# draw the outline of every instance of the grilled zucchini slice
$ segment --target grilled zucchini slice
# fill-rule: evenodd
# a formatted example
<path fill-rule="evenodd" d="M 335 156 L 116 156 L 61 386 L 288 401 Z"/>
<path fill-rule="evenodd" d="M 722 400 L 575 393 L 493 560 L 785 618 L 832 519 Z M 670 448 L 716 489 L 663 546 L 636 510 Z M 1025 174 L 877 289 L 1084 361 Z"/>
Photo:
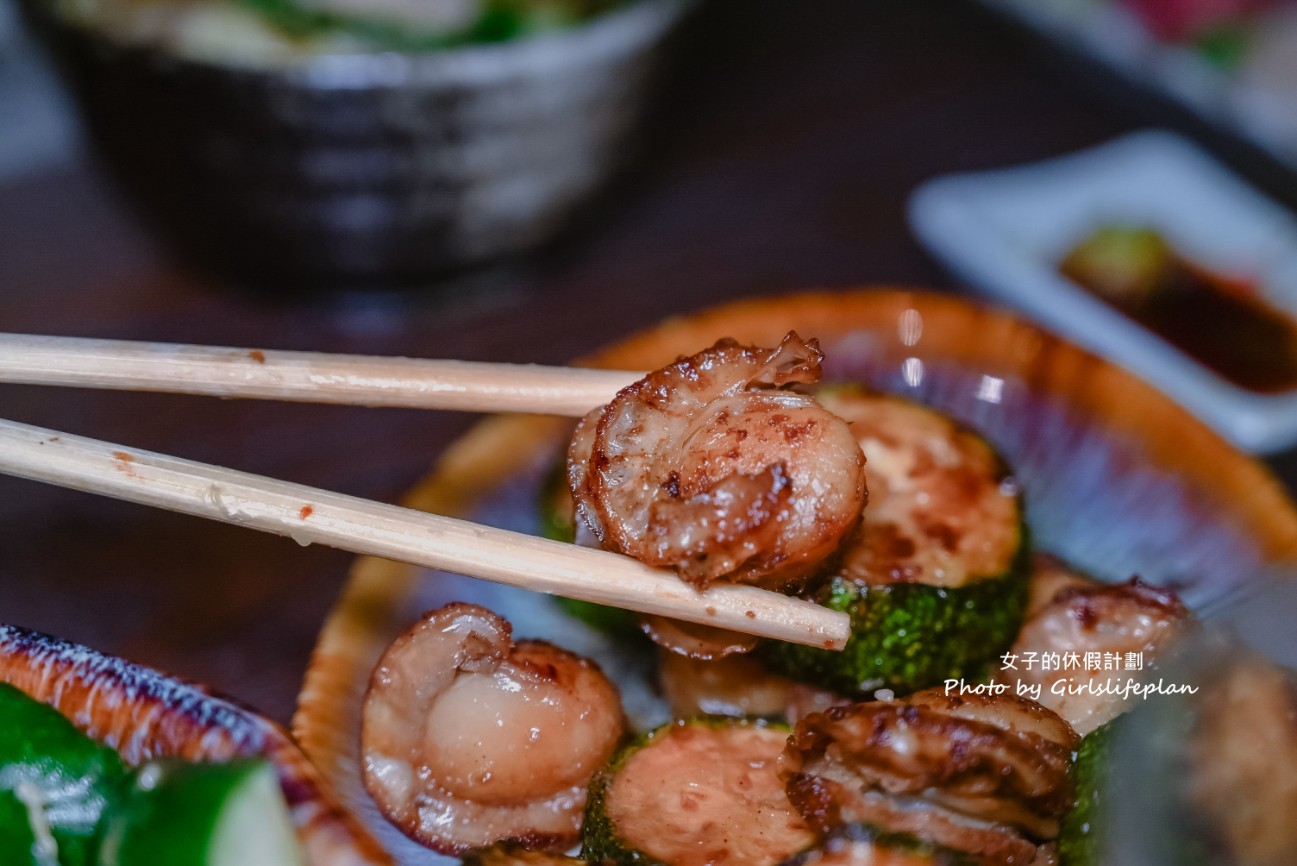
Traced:
<path fill-rule="evenodd" d="M 576 519 L 573 501 L 566 483 L 565 455 L 559 459 L 543 481 L 539 493 L 540 535 L 553 540 L 574 543 L 576 536 Z M 638 617 L 633 613 L 622 609 L 585 601 L 557 596 L 554 601 L 569 615 L 615 638 L 647 643 L 640 629 Z"/>
<path fill-rule="evenodd" d="M 826 389 L 819 397 L 829 410 L 849 421 L 868 460 L 865 469 L 870 498 L 861 527 L 844 547 L 837 571 L 812 597 L 821 604 L 851 615 L 853 635 L 842 653 L 785 644 L 769 644 L 767 657 L 780 672 L 853 696 L 885 687 L 906 694 L 952 678 L 981 676 L 989 663 L 1009 648 L 1022 623 L 1028 594 L 1029 544 L 1021 492 L 1004 461 L 980 435 L 936 411 L 895 396 L 879 394 L 851 386 Z"/>
<path fill-rule="evenodd" d="M 1075 806 L 1062 818 L 1058 842 L 1059 850 L 1059 866 L 1100 866 L 1104 857 L 1104 838 L 1102 830 L 1104 805 L 1103 799 L 1108 769 L 1110 765 L 1114 739 L 1114 726 L 1119 720 L 1113 720 L 1096 729 L 1082 739 L 1072 766 L 1072 776 L 1075 794 Z"/>
<path fill-rule="evenodd" d="M 617 866 L 701 866 L 722 861 L 757 866 L 773 866 L 814 843 L 814 836 L 788 800 L 775 766 L 790 733 L 785 727 L 754 721 L 706 717 L 670 723 L 640 737 L 620 752 L 592 783 L 583 830 L 583 857 L 592 862 L 608 862 Z"/>

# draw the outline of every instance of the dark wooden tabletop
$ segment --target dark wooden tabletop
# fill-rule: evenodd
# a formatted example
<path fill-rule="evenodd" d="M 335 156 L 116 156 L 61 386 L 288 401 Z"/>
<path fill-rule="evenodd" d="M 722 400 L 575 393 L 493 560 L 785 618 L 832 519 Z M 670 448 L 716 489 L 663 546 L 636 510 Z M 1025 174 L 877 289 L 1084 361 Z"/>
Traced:
<path fill-rule="evenodd" d="M 961 1 L 897 0 L 712 0 L 693 21 L 644 137 L 644 155 L 569 238 L 525 260 L 481 270 L 406 296 L 343 296 L 306 305 L 263 300 L 182 268 L 148 235 L 90 160 L 0 186 L 0 330 L 279 348 L 510 361 L 562 362 L 660 318 L 728 299 L 807 288 L 886 283 L 959 288 L 920 248 L 905 225 L 904 202 L 917 183 L 938 173 L 1009 165 L 1089 145 L 1142 125 L 1138 110 L 1116 109 L 1023 35 Z M 350 555 L 191 518 L 10 479 L 0 479 L 0 619 L 51 632 L 218 687 L 286 721 L 318 627 L 346 577 Z M 474 419 L 461 415 L 0 386 L 0 416 L 382 500 L 395 500 Z M 1290 484 L 1297 464 L 1282 455 L 1271 463 Z"/>

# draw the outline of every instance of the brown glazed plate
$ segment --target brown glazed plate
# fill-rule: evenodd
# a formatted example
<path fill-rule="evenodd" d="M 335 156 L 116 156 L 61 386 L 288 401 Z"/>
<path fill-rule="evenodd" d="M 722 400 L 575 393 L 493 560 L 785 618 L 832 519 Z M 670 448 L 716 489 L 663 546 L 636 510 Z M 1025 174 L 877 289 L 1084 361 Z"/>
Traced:
<path fill-rule="evenodd" d="M 665 321 L 588 358 L 591 365 L 650 370 L 727 337 L 761 345 L 775 345 L 790 328 L 822 342 L 827 380 L 861 382 L 936 406 L 977 428 L 1000 449 L 1026 491 L 1028 517 L 1035 544 L 1106 580 L 1143 579 L 1178 586 L 1188 604 L 1201 608 L 1236 594 L 1259 569 L 1297 560 L 1297 511 L 1273 477 L 1163 395 L 1132 375 L 1011 315 L 944 295 L 881 288 L 744 301 Z M 333 791 L 401 864 L 449 862 L 412 843 L 381 818 L 359 780 L 359 709 L 371 670 L 384 647 L 423 611 L 456 599 L 480 603 L 512 620 L 517 635 L 546 638 L 593 657 L 619 682 L 631 721 L 640 728 L 664 719 L 665 710 L 648 681 L 650 665 L 567 617 L 545 596 L 374 558 L 361 558 L 321 634 L 299 698 L 294 735 Z M 406 498 L 407 505 L 522 531 L 538 532 L 538 487 L 561 453 L 573 423 L 567 419 L 509 416 L 486 419 L 453 446 Z"/>
<path fill-rule="evenodd" d="M 379 866 L 392 860 L 355 820 L 342 811 L 324 794 L 318 774 L 281 727 L 250 710 L 192 684 L 61 639 L 9 625 L 0 625 L 0 679 L 59 710 L 87 735 L 118 750 L 127 763 L 137 764 L 156 757 L 173 757 L 196 761 L 221 761 L 239 757 L 263 756 L 275 767 L 301 843 L 311 866 Z"/>

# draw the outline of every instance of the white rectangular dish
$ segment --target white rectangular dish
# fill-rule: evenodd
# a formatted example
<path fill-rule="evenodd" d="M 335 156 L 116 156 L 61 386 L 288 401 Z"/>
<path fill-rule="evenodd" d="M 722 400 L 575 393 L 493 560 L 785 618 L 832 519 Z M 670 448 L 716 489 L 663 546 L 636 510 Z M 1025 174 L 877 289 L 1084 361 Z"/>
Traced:
<path fill-rule="evenodd" d="M 1266 395 L 1238 387 L 1059 274 L 1056 265 L 1069 250 L 1103 224 L 1122 223 L 1156 228 L 1179 253 L 1217 272 L 1254 281 L 1260 295 L 1276 307 L 1297 316 L 1297 221 L 1289 211 L 1257 192 L 1187 140 L 1167 132 L 1147 130 L 1077 153 L 1022 167 L 942 177 L 926 182 L 910 197 L 909 216 L 913 231 L 930 250 L 973 287 L 1024 311 L 1043 325 L 1126 367 L 1164 391 L 1240 447 L 1255 452 L 1274 452 L 1297 442 L 1297 391 Z"/>

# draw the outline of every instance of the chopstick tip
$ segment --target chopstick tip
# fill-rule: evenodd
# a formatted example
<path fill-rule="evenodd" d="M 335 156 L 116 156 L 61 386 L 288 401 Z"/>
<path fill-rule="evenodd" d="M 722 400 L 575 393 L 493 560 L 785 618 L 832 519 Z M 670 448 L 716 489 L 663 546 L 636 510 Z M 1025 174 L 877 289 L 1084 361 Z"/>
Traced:
<path fill-rule="evenodd" d="M 834 611 L 824 630 L 823 648 L 832 651 L 843 651 L 851 635 L 851 622 L 848 614 Z"/>

